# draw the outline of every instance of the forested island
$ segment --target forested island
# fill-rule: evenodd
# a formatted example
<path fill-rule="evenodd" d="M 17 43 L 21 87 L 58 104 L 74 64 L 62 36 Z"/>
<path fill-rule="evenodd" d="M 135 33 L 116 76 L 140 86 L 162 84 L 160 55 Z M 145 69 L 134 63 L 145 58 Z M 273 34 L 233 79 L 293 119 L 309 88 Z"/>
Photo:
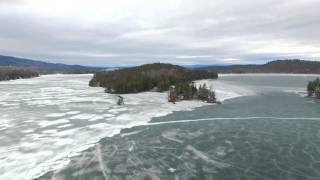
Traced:
<path fill-rule="evenodd" d="M 40 76 L 38 72 L 27 68 L 17 67 L 4 66 L 0 66 L 0 81 L 10 80 L 21 79 L 36 77 Z"/>
<path fill-rule="evenodd" d="M 105 92 L 110 93 L 117 94 L 136 93 L 148 91 L 162 92 L 170 89 L 171 95 L 169 95 L 169 101 L 174 102 L 178 100 L 186 100 L 197 99 L 209 102 L 215 102 L 214 92 L 206 87 L 201 86 L 198 90 L 192 82 L 196 80 L 205 79 L 217 79 L 218 77 L 217 73 L 203 70 L 191 70 L 177 65 L 158 63 L 153 64 L 147 64 L 135 67 L 121 69 L 113 71 L 101 72 L 96 73 L 88 85 L 95 87 L 101 87 L 105 88 Z"/>
<path fill-rule="evenodd" d="M 318 99 L 320 99 L 320 79 L 318 78 L 313 81 L 310 81 L 307 86 L 307 90 L 309 98 L 310 97 L 314 97 Z"/>

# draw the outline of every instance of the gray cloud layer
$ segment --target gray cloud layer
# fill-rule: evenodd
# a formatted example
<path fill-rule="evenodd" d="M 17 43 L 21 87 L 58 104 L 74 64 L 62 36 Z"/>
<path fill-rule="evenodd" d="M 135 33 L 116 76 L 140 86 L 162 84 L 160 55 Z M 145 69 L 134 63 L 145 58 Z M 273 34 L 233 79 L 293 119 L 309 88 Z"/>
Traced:
<path fill-rule="evenodd" d="M 320 37 L 318 33 L 320 29 L 320 2 L 313 0 L 285 0 L 281 1 L 271 0 L 256 1 L 242 0 L 235 1 L 227 0 L 213 0 L 156 1 L 146 1 L 140 0 L 136 2 L 121 0 L 119 4 L 115 4 L 111 1 L 106 1 L 102 4 L 97 0 L 93 0 L 91 4 L 83 4 L 70 0 L 69 4 L 64 3 L 65 1 L 56 0 L 54 4 L 45 0 L 41 2 L 36 0 L 14 1 L 0 0 L 0 54 L 28 57 L 72 64 L 80 64 L 93 65 L 138 64 L 150 62 L 167 62 L 183 64 L 195 64 L 204 63 L 208 64 L 235 63 L 261 63 L 269 60 L 281 58 L 306 58 L 316 60 L 320 57 Z"/>

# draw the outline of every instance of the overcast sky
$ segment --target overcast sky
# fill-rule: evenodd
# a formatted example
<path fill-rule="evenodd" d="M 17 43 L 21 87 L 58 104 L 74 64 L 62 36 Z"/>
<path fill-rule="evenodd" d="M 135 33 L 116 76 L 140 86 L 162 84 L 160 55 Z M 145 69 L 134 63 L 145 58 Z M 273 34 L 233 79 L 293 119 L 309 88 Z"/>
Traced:
<path fill-rule="evenodd" d="M 260 63 L 276 59 L 299 58 L 314 60 L 320 60 L 320 0 L 315 0 L 0 0 L 0 54 L 37 59 L 58 63 L 77 64 L 100 66 L 119 65 L 133 65 L 152 62 L 168 62 L 178 64 L 222 64 L 231 63 L 235 64 Z"/>

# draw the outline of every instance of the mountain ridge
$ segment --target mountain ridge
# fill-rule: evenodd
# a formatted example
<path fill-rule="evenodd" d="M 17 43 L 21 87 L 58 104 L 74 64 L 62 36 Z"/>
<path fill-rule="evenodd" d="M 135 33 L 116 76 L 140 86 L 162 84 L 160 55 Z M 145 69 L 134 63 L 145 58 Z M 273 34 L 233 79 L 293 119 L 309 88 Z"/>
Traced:
<path fill-rule="evenodd" d="M 214 65 L 198 64 L 183 66 L 189 69 L 194 69 L 207 70 L 211 72 L 224 73 L 287 73 L 310 74 L 320 74 L 320 61 L 312 61 L 296 59 L 287 59 L 285 60 L 276 60 L 268 62 L 264 64 L 260 64 L 230 65 Z M 4 55 L 0 55 L 0 67 L 10 66 L 28 68 L 37 71 L 41 74 L 60 73 L 93 73 L 110 69 L 103 67 L 96 67 L 77 65 L 71 65 L 60 63 L 53 63 L 25 58 L 16 57 Z M 125 68 L 119 68 L 122 69 L 127 69 Z"/>
<path fill-rule="evenodd" d="M 52 63 L 43 61 L 24 58 L 20 58 L 11 56 L 0 55 L 0 66 L 10 66 L 27 68 L 39 71 L 43 74 L 50 73 L 90 73 L 102 70 L 106 68 L 98 67 L 92 67 L 77 65 L 70 65 L 59 63 Z"/>
<path fill-rule="evenodd" d="M 241 65 L 219 66 L 211 66 L 200 68 L 201 69 L 219 73 L 285 73 L 294 74 L 292 73 L 301 74 L 320 74 L 320 62 L 316 61 L 312 61 L 296 59 L 289 59 L 285 60 L 279 60 L 271 61 L 261 65 L 255 64 Z"/>

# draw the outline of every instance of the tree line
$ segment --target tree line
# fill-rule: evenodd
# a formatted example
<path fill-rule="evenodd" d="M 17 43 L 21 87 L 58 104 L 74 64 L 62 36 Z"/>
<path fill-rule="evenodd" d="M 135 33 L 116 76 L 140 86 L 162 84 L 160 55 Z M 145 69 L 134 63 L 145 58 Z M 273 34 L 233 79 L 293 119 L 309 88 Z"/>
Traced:
<path fill-rule="evenodd" d="M 307 86 L 307 90 L 309 98 L 310 97 L 314 97 L 318 99 L 320 99 L 320 79 L 318 78 L 317 78 L 314 80 L 309 82 Z"/>
<path fill-rule="evenodd" d="M 204 101 L 210 103 L 215 103 L 217 102 L 215 93 L 212 88 L 213 87 L 208 88 L 206 84 L 200 85 L 198 88 L 196 87 L 194 82 L 190 83 L 182 82 L 184 83 L 179 83 L 175 86 L 171 86 L 169 90 L 168 99 L 169 102 L 175 103 L 176 101 L 185 100 L 199 100 Z"/>
<path fill-rule="evenodd" d="M 3 66 L 5 67 L 0 67 L 0 81 L 9 80 L 22 79 L 27 78 L 38 77 L 39 75 L 40 74 L 36 71 L 30 69 L 17 67 Z"/>

